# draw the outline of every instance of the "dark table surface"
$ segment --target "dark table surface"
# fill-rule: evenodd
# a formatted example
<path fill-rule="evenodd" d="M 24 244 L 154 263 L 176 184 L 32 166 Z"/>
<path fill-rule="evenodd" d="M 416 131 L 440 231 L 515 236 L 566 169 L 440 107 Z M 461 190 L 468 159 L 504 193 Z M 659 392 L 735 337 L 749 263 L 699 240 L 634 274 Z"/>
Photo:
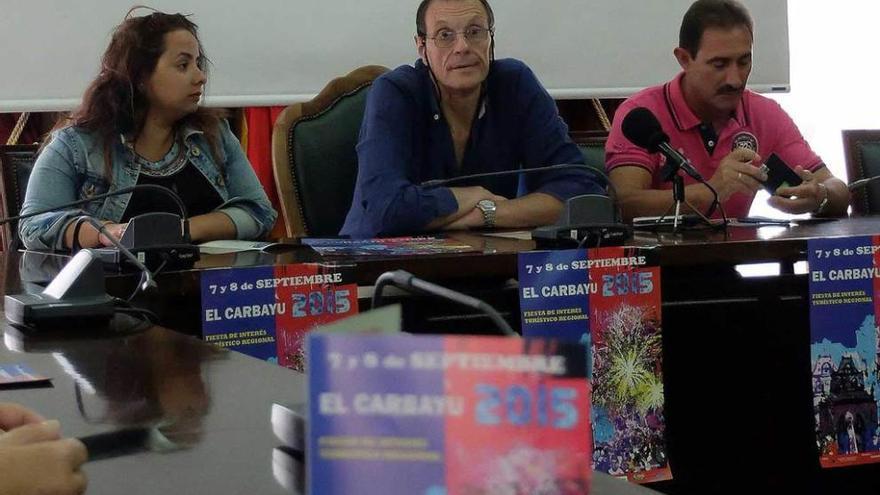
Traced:
<path fill-rule="evenodd" d="M 84 469 L 89 479 L 89 494 L 137 494 L 178 493 L 255 494 L 296 493 L 301 474 L 273 464 L 273 451 L 282 443 L 274 435 L 269 415 L 273 403 L 292 404 L 305 400 L 305 376 L 289 370 L 218 348 L 164 328 L 144 326 L 126 318 L 117 318 L 108 331 L 96 334 L 85 329 L 59 328 L 60 335 L 29 335 L 4 324 L 4 341 L 0 348 L 0 364 L 24 364 L 52 380 L 51 387 L 4 389 L 0 395 L 1 400 L 23 403 L 51 418 L 60 418 L 65 436 L 81 437 L 132 427 L 149 427 L 149 441 L 126 450 L 124 454 L 87 463 Z M 598 473 L 594 478 L 594 493 L 628 495 L 654 492 Z"/>
<path fill-rule="evenodd" d="M 773 261 L 797 261 L 806 259 L 806 248 L 808 239 L 872 235 L 880 234 L 880 217 L 863 217 L 817 222 L 792 223 L 790 227 L 778 226 L 757 226 L 729 227 L 723 230 L 701 229 L 681 233 L 636 231 L 635 236 L 624 245 L 657 249 L 660 266 L 687 266 L 717 264 L 731 264 Z M 484 277 L 515 277 L 517 273 L 517 255 L 522 252 L 536 250 L 535 241 L 460 232 L 447 234 L 450 238 L 473 247 L 474 252 L 420 256 L 320 256 L 308 247 L 300 247 L 273 253 L 246 252 L 223 255 L 204 255 L 193 269 L 197 270 L 233 266 L 252 266 L 312 262 L 334 263 L 357 266 L 356 275 L 358 285 L 371 285 L 380 274 L 388 270 L 405 269 L 418 276 L 436 280 L 473 279 Z"/>
<path fill-rule="evenodd" d="M 361 286 L 371 286 L 378 276 L 389 270 L 404 269 L 418 276 L 437 281 L 476 280 L 483 278 L 509 278 L 517 276 L 517 254 L 536 249 L 535 241 L 488 236 L 477 233 L 450 233 L 449 237 L 473 247 L 473 252 L 437 255 L 403 256 L 321 256 L 310 248 L 302 246 L 266 253 L 254 251 L 216 255 L 203 255 L 192 269 L 171 271 L 161 274 L 162 289 L 170 295 L 180 294 L 197 288 L 200 271 L 219 268 L 275 265 L 301 263 L 329 263 L 354 267 L 355 281 Z M 697 230 L 680 233 L 655 233 L 638 231 L 626 246 L 656 249 L 658 263 L 664 267 L 672 267 L 783 261 L 788 262 L 806 260 L 807 241 L 817 238 L 880 235 L 880 217 L 862 217 L 815 223 L 795 224 L 791 226 L 729 227 L 725 230 Z M 20 263 L 30 281 L 46 283 L 64 263 L 64 256 L 29 254 L 33 259 L 25 263 L 20 262 L 17 254 L 7 258 L 7 270 L 12 278 L 17 278 Z M 133 286 L 138 278 L 130 275 L 114 276 L 110 275 L 109 286 L 122 291 Z"/>
<path fill-rule="evenodd" d="M 875 467 L 819 473 L 812 434 L 808 325 L 805 276 L 786 276 L 749 282 L 719 280 L 710 269 L 701 280 L 698 268 L 767 261 L 804 261 L 808 239 L 880 234 L 880 220 L 866 218 L 792 227 L 732 228 L 725 232 L 695 232 L 683 234 L 640 234 L 629 244 L 656 248 L 664 273 L 664 362 L 670 458 L 677 483 L 659 487 L 669 493 L 706 493 L 723 491 L 725 476 L 714 476 L 712 470 L 742 470 L 750 479 L 726 484 L 738 491 L 749 484 L 780 489 L 792 486 L 847 486 L 854 472 L 866 479 L 878 479 Z M 288 370 L 209 346 L 194 339 L 157 327 L 130 333 L 131 322 L 120 319 L 118 332 L 93 336 L 85 328 L 59 328 L 63 336 L 26 337 L 6 325 L 0 363 L 23 363 L 54 379 L 52 388 L 3 390 L 1 400 L 15 400 L 62 420 L 66 435 L 81 436 L 133 425 L 160 425 L 181 448 L 164 452 L 144 452 L 89 464 L 86 470 L 92 481 L 92 493 L 117 493 L 121 485 L 129 493 L 284 493 L 283 485 L 273 477 L 272 450 L 281 443 L 273 436 L 268 414 L 273 402 L 292 403 L 304 397 L 304 377 Z M 205 256 L 194 269 L 165 273 L 159 277 L 161 291 L 151 302 L 170 313 L 198 305 L 199 272 L 204 269 L 306 262 L 329 262 L 355 266 L 359 284 L 368 285 L 384 270 L 402 268 L 434 281 L 515 278 L 518 252 L 534 249 L 533 242 L 471 235 L 458 238 L 470 243 L 479 251 L 454 255 L 396 258 L 324 258 L 304 247 L 276 254 L 250 253 Z M 3 257 L 2 283 L 6 294 L 19 291 L 23 283 L 47 282 L 64 261 L 54 256 L 26 260 L 14 254 Z M 597 475 L 595 493 L 626 493 L 637 488 Z M 137 281 L 134 275 L 111 276 L 107 287 L 118 295 L 127 294 Z M 666 268 L 679 269 L 684 277 L 666 277 Z M 699 489 L 712 479 L 718 481 L 707 491 Z M 714 353 L 701 352 L 711 342 Z"/>
<path fill-rule="evenodd" d="M 54 338 L 25 336 L 7 326 L 4 330 L 4 346 L 0 347 L 0 363 L 22 363 L 53 380 L 50 388 L 3 390 L 1 400 L 19 402 L 61 422 L 64 435 L 77 437 L 137 426 L 156 427 L 169 442 L 151 440 L 150 449 L 86 464 L 85 471 L 90 481 L 89 493 L 199 493 L 260 494 L 286 493 L 273 474 L 273 449 L 282 443 L 274 437 L 269 419 L 272 402 L 290 402 L 304 396 L 305 378 L 292 371 L 207 345 L 195 339 L 158 327 L 139 329 L 127 322 L 116 326 L 119 331 L 92 337 L 81 336 L 87 329 L 63 329 L 67 336 Z"/>

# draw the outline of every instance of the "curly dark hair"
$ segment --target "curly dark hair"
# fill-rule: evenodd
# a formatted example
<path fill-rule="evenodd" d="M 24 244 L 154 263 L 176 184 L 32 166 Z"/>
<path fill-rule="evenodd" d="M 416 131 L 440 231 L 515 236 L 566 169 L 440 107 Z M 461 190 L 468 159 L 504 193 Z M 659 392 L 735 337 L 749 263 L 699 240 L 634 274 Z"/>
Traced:
<path fill-rule="evenodd" d="M 76 126 L 98 134 L 103 139 L 105 151 L 105 178 L 111 180 L 110 145 L 121 134 L 137 136 L 143 128 L 149 104 L 148 98 L 143 89 L 143 84 L 152 74 L 160 57 L 165 50 L 165 34 L 179 30 L 186 30 L 196 38 L 202 58 L 200 68 L 207 73 L 208 62 L 198 36 L 197 25 L 181 14 L 169 14 L 150 9 L 152 13 L 145 16 L 133 16 L 136 10 L 149 7 L 135 6 L 127 13 L 125 19 L 113 32 L 110 43 L 103 55 L 99 74 L 86 89 L 80 106 L 61 123 L 59 127 Z M 204 131 L 216 159 L 219 155 L 219 123 L 224 114 L 221 110 L 201 108 L 177 122 L 178 128 L 185 125 Z"/>

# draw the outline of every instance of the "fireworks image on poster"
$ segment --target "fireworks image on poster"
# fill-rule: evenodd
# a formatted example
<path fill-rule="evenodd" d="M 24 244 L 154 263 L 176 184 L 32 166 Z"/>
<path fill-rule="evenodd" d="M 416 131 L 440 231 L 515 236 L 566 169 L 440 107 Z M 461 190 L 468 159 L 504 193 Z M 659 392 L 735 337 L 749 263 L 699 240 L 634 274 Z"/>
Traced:
<path fill-rule="evenodd" d="M 661 371 L 661 328 L 658 316 L 645 307 L 623 304 L 616 308 L 599 314 L 601 336 L 594 336 L 593 373 L 594 379 L 593 402 L 594 464 L 596 469 L 617 476 L 665 468 L 667 464 L 665 449 L 663 407 L 664 395 Z"/>

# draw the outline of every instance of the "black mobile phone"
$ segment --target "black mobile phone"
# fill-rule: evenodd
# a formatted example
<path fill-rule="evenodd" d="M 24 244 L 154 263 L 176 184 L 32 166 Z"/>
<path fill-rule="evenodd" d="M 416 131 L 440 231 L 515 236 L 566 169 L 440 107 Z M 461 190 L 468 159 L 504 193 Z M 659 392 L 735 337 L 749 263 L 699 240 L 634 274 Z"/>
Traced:
<path fill-rule="evenodd" d="M 82 437 L 78 439 L 86 446 L 88 454 L 88 460 L 93 461 L 106 459 L 135 453 L 147 450 L 150 433 L 150 429 L 145 427 L 131 427 Z"/>
<path fill-rule="evenodd" d="M 772 194 L 776 195 L 776 190 L 781 187 L 792 187 L 800 185 L 803 181 L 784 161 L 775 154 L 771 154 L 764 164 L 761 168 L 767 174 L 768 178 L 763 185 L 766 190 Z"/>

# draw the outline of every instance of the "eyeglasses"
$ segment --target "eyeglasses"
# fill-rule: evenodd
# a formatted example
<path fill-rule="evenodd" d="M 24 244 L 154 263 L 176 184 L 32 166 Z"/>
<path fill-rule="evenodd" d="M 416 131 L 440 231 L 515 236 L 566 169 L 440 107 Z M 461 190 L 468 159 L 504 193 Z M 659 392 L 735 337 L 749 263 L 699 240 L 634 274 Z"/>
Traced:
<path fill-rule="evenodd" d="M 466 41 L 471 44 L 480 44 L 486 42 L 493 33 L 492 29 L 486 28 L 479 26 L 471 26 L 464 30 L 459 32 L 448 29 L 442 29 L 435 34 L 435 36 L 426 38 L 434 41 L 435 45 L 439 48 L 448 48 L 454 45 L 458 38 L 458 34 L 463 34 Z"/>

